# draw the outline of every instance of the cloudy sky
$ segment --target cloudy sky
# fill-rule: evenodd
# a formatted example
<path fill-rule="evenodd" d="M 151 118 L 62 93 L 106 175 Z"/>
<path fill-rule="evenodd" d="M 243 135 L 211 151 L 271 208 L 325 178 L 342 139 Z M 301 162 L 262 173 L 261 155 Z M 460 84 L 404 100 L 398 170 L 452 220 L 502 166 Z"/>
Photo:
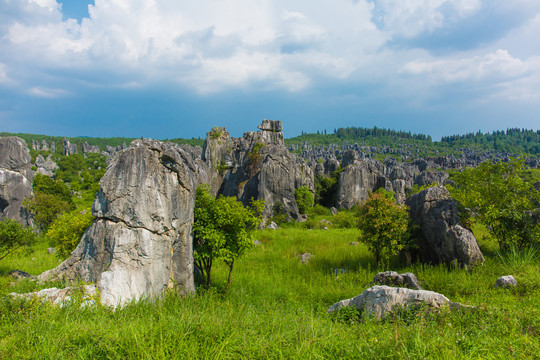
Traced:
<path fill-rule="evenodd" d="M 312 132 L 350 126 L 381 127 L 431 134 L 436 140 L 444 135 L 518 127 L 540 130 L 540 0 L 207 0 L 0 0 L 0 131 L 76 136 L 118 136 L 164 138 L 203 136 L 213 126 L 226 126 L 235 137 L 255 128 L 263 118 L 284 121 L 286 138 L 297 135 L 302 131 Z"/>

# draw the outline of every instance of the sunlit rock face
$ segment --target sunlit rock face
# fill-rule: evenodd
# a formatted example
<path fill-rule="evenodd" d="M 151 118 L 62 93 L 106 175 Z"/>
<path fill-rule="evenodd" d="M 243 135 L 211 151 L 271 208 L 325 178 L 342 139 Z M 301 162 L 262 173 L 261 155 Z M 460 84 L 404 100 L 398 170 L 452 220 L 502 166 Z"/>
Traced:
<path fill-rule="evenodd" d="M 198 184 L 208 182 L 209 168 L 198 156 L 197 151 L 190 152 L 188 147 L 151 140 L 135 140 L 130 147 L 120 153 L 109 166 L 100 184 L 101 188 L 93 205 L 93 214 L 97 218 L 86 232 L 72 255 L 57 268 L 39 275 L 42 281 L 56 276 L 70 281 L 79 278 L 86 282 L 95 282 L 99 289 L 102 303 L 114 306 L 142 298 L 161 294 L 169 286 L 175 286 L 183 293 L 194 292 L 192 243 L 191 230 L 193 214 L 195 190 Z"/>
<path fill-rule="evenodd" d="M 12 219 L 24 225 L 30 225 L 32 221 L 29 215 L 22 206 L 23 199 L 32 196 L 32 182 L 34 174 L 31 168 L 31 159 L 28 147 L 25 141 L 17 137 L 2 137 L 0 140 L 0 220 L 7 217 Z"/>
<path fill-rule="evenodd" d="M 436 263 L 440 262 L 448 264 L 455 262 L 463 266 L 468 266 L 483 262 L 484 259 L 474 235 L 460 224 L 457 203 L 454 199 L 451 199 L 448 190 L 442 186 L 436 186 L 424 190 L 408 198 L 406 202 L 410 209 L 410 213 L 412 218 L 420 228 L 419 241 L 419 255 L 423 260 Z"/>

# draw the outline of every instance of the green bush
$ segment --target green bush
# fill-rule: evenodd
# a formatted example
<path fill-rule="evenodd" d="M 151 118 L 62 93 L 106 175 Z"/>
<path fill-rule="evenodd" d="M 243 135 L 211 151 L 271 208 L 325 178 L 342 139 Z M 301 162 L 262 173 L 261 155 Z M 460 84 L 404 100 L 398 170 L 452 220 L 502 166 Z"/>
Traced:
<path fill-rule="evenodd" d="M 391 256 L 396 255 L 410 243 L 410 221 L 406 205 L 396 205 L 392 193 L 386 191 L 381 188 L 371 195 L 367 202 L 362 205 L 359 210 L 358 226 L 363 233 L 359 240 L 365 243 L 374 255 L 377 265 L 382 266 L 388 266 L 389 262 Z"/>
<path fill-rule="evenodd" d="M 82 236 L 86 230 L 92 223 L 94 221 L 94 217 L 88 209 L 82 211 L 76 210 L 60 215 L 50 226 L 46 234 L 46 235 L 50 240 L 50 245 L 56 248 L 58 256 L 66 259 L 79 243 Z"/>
<path fill-rule="evenodd" d="M 302 186 L 295 190 L 295 197 L 300 214 L 304 214 L 308 213 L 309 209 L 314 206 L 314 196 L 307 186 Z"/>
<path fill-rule="evenodd" d="M 36 236 L 30 227 L 25 227 L 13 220 L 5 217 L 0 223 L 0 260 L 17 250 L 23 248 L 30 249 L 36 240 Z"/>

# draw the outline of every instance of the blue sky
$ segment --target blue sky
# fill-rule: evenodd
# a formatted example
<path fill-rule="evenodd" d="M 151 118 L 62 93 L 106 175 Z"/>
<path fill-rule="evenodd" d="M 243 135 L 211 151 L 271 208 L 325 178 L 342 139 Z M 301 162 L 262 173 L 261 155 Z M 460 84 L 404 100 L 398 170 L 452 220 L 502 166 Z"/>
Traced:
<path fill-rule="evenodd" d="M 540 129 L 540 2 L 536 0 L 308 0 L 200 0 L 196 1 L 162 0 L 0 0 L 0 131 L 37 133 L 50 135 L 110 137 L 114 136 L 166 138 L 203 136 L 213 126 L 226 126 L 234 137 L 255 129 L 262 119 L 279 119 L 284 122 L 285 136 L 349 126 L 382 127 L 428 134 L 434 138 L 480 130 L 484 132 L 511 127 Z"/>

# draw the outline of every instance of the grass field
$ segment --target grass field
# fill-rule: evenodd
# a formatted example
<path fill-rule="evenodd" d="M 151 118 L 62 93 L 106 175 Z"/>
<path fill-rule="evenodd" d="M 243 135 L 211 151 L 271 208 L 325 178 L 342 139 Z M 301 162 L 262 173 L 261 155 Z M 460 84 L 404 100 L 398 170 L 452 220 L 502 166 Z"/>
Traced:
<path fill-rule="evenodd" d="M 467 270 L 417 264 L 402 268 L 395 258 L 391 270 L 415 273 L 426 289 L 442 293 L 451 300 L 479 307 L 480 311 L 430 314 L 411 311 L 402 318 L 392 317 L 383 322 L 363 321 L 353 316 L 331 316 L 327 314 L 328 307 L 339 300 L 356 296 L 369 287 L 373 277 L 380 269 L 376 269 L 374 260 L 363 244 L 349 245 L 359 237 L 357 231 L 348 229 L 310 230 L 297 226 L 274 230 L 261 230 L 255 235 L 262 245 L 254 248 L 236 264 L 231 289 L 223 295 L 228 269 L 218 262 L 213 272 L 213 284 L 209 290 L 199 289 L 196 295 L 181 298 L 172 291 L 160 299 L 143 301 L 114 311 L 98 305 L 81 309 L 76 305 L 59 308 L 34 301 L 26 302 L 16 301 L 5 295 L 11 291 L 24 292 L 37 288 L 34 282 L 24 281 L 13 286 L 6 272 L 13 269 L 20 269 L 36 275 L 58 264 L 58 259 L 46 251 L 47 244 L 40 244 L 33 254 L 18 254 L 0 261 L 0 359 L 36 358 L 45 359 L 87 359 L 92 358 L 115 359 L 264 359 L 268 358 L 327 359 L 416 359 L 425 358 L 448 359 L 540 359 L 540 264 L 537 254 L 517 253 L 501 257 L 496 252 L 496 245 L 481 234 L 482 228 L 475 229 L 486 257 L 485 265 Z M 493 284 L 499 276 L 513 274 L 519 285 L 511 290 L 496 289 Z M 299 255 L 308 252 L 314 255 L 308 264 L 301 264 Z"/>

